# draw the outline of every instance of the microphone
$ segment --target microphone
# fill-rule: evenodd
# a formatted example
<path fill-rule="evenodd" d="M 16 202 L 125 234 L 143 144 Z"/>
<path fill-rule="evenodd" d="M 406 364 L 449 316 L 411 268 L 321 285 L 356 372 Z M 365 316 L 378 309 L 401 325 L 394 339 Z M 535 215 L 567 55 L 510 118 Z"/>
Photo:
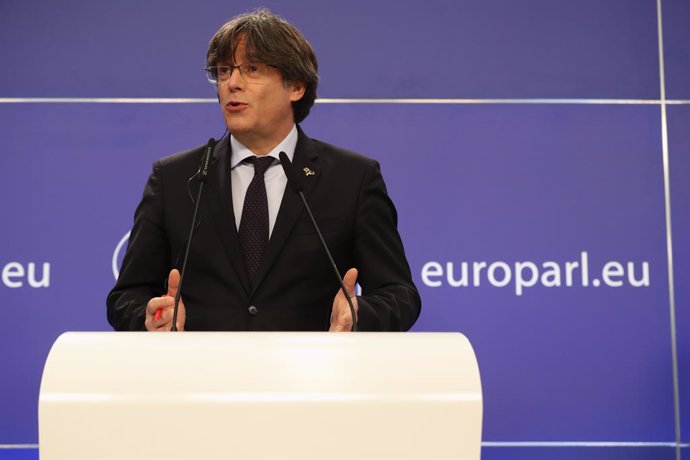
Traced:
<path fill-rule="evenodd" d="M 306 200 L 303 191 L 304 187 L 300 177 L 296 174 L 291 162 L 285 153 L 281 151 L 279 154 L 280 163 L 287 177 L 290 186 L 294 193 L 299 195 L 321 242 L 321 244 L 330 262 L 332 268 L 338 280 L 342 290 L 347 300 L 349 306 L 352 319 L 352 326 L 351 331 L 354 332 L 358 331 L 357 324 L 357 316 L 356 316 L 350 293 L 345 286 L 342 278 L 334 261 L 317 223 Z"/>
<path fill-rule="evenodd" d="M 173 317 L 171 331 L 178 331 L 176 324 L 183 283 L 185 275 L 189 252 L 193 236 L 204 185 L 207 179 L 209 165 L 213 150 L 217 142 L 211 137 L 207 143 L 204 155 L 198 171 L 199 185 L 191 226 L 183 260 L 179 285 L 175 297 L 174 304 Z"/>

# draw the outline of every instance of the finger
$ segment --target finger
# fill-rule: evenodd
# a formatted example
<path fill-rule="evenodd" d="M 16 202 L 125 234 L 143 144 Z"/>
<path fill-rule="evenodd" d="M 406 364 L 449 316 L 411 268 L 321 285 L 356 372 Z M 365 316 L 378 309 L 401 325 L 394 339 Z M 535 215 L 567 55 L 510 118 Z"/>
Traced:
<path fill-rule="evenodd" d="M 331 321 L 329 328 L 329 332 L 347 332 L 351 331 L 351 323 L 349 319 L 349 311 L 347 318 L 342 318 Z"/>
<path fill-rule="evenodd" d="M 168 279 L 168 290 L 167 295 L 168 295 L 174 298 L 176 295 L 178 290 L 180 279 L 180 272 L 176 269 L 171 269 Z"/>
<path fill-rule="evenodd" d="M 333 318 L 330 324 L 329 331 L 334 332 L 347 331 L 351 331 L 352 327 L 352 317 L 348 306 L 345 305 L 341 310 L 337 317 Z"/>
<path fill-rule="evenodd" d="M 154 317 L 155 321 L 159 321 L 161 319 L 163 311 L 163 309 L 162 307 L 158 307 L 160 308 L 156 309 Z M 166 293 L 165 295 L 161 297 L 169 297 Z"/>
<path fill-rule="evenodd" d="M 170 297 L 167 296 L 157 297 L 150 299 L 147 305 L 147 315 L 155 315 L 157 310 L 161 309 L 165 310 L 166 309 L 172 308 L 174 303 L 174 299 Z"/>
<path fill-rule="evenodd" d="M 150 331 L 163 331 L 170 330 L 170 328 L 172 317 L 172 308 L 165 308 L 163 309 L 156 310 L 157 313 L 153 315 L 147 315 L 145 323 L 146 329 Z M 158 312 L 160 312 L 160 316 L 158 316 Z"/>
<path fill-rule="evenodd" d="M 160 319 L 156 320 L 155 315 L 151 323 L 154 328 L 157 330 L 171 331 L 172 323 L 174 312 L 174 308 L 167 308 L 162 310 L 161 314 Z M 183 312 L 179 310 L 178 314 L 178 318 L 177 322 L 178 326 L 178 330 L 182 330 L 182 326 L 184 325 L 184 321 L 180 320 Z M 181 308 L 183 306 L 180 304 Z"/>
<path fill-rule="evenodd" d="M 349 295 L 350 297 L 354 296 L 355 285 L 357 280 L 358 272 L 357 268 L 350 268 L 346 273 L 343 279 L 343 283 L 348 293 L 344 293 L 345 295 Z"/>
<path fill-rule="evenodd" d="M 158 326 L 154 326 L 153 332 L 169 332 L 171 329 L 170 322 L 168 322 Z"/>

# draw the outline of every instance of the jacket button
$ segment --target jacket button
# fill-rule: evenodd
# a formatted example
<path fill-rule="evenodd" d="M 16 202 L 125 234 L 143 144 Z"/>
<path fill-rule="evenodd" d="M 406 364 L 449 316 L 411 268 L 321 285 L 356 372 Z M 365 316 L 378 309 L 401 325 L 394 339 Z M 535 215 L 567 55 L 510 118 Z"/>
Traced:
<path fill-rule="evenodd" d="M 254 306 L 253 305 L 248 308 L 249 315 L 257 315 L 258 313 L 258 309 Z"/>

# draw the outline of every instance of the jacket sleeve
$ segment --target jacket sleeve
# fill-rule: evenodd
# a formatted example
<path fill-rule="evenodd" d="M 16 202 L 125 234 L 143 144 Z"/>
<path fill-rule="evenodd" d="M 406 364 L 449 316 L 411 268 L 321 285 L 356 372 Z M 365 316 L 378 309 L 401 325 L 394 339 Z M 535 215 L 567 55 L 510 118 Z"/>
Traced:
<path fill-rule="evenodd" d="M 135 212 L 133 227 L 130 234 L 127 250 L 123 260 L 119 276 L 115 286 L 107 297 L 107 318 L 112 327 L 119 331 L 128 331 L 145 330 L 145 309 L 149 300 L 165 293 L 165 283 L 170 265 L 170 245 L 164 226 L 162 199 L 161 165 L 159 161 L 154 163 L 152 172 L 146 184 L 142 199 Z"/>
<path fill-rule="evenodd" d="M 363 331 L 405 331 L 410 329 L 420 314 L 421 302 L 418 292 L 412 280 L 411 272 L 397 228 L 397 213 L 393 203 L 387 193 L 378 162 L 371 160 L 371 164 L 363 178 L 360 190 L 355 226 L 354 251 L 355 265 L 359 271 L 358 282 L 362 288 L 362 296 L 358 297 L 358 328 Z"/>

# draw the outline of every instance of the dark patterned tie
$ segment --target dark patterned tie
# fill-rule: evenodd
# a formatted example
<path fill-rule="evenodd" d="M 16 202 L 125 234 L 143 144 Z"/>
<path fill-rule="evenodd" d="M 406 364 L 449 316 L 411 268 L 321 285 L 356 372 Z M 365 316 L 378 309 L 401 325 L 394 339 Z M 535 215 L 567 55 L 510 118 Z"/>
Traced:
<path fill-rule="evenodd" d="M 269 239 L 269 222 L 267 196 L 264 179 L 264 173 L 274 161 L 273 157 L 249 157 L 243 161 L 254 164 L 254 176 L 247 189 L 239 229 L 239 234 L 242 251 L 249 277 L 251 288 L 255 286 L 256 277 Z"/>

